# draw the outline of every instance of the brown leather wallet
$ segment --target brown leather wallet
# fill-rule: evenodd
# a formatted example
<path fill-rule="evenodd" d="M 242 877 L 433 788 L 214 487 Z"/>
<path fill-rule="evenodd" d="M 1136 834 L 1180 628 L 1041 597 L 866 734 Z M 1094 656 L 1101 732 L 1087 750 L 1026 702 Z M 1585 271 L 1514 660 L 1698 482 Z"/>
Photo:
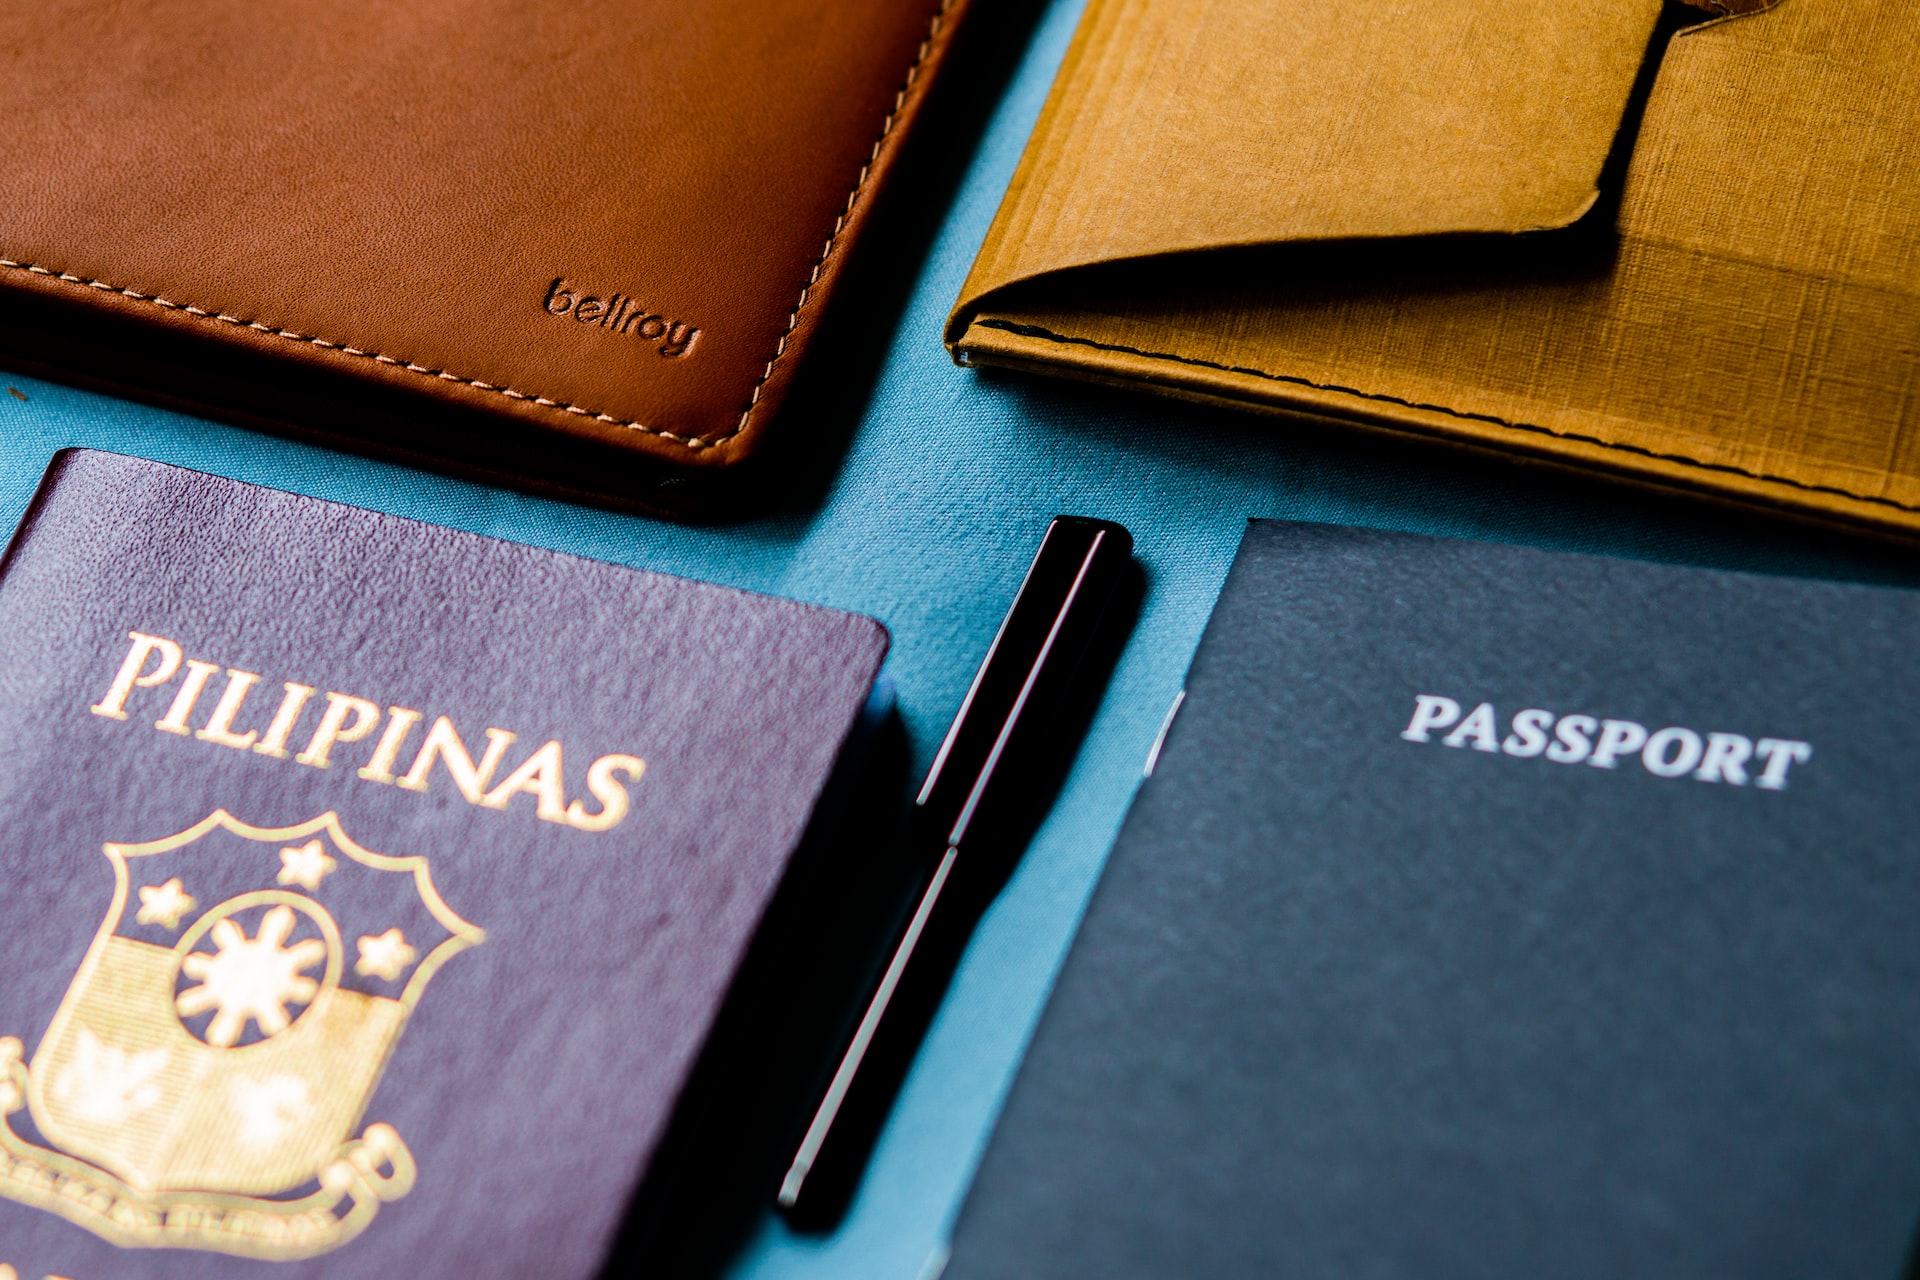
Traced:
<path fill-rule="evenodd" d="M 47 0 L 0 11 L 0 360 L 252 424 L 314 432 L 434 465 L 668 506 L 699 499 L 764 447 L 764 439 L 966 0 L 752 0 L 741 4 L 611 0 L 364 0 L 292 6 L 248 0 Z"/>

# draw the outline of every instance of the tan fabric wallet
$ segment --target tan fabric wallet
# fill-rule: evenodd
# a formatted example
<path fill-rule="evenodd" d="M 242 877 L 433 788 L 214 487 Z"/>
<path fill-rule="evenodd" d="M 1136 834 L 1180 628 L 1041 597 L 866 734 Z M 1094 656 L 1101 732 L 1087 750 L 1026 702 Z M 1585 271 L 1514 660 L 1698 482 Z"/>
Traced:
<path fill-rule="evenodd" d="M 243 0 L 36 0 L 0 8 L 0 361 L 249 422 L 351 436 L 362 446 L 514 481 L 550 482 L 652 504 L 707 491 L 762 448 L 846 259 L 946 47 L 964 0 L 412 0 L 288 4 Z"/>
<path fill-rule="evenodd" d="M 1043 369 L 1257 408 L 1303 413 L 1568 464 L 1881 531 L 1920 533 L 1920 76 L 1920 6 L 1876 0 L 1740 0 L 1696 0 L 1720 18 L 1653 0 L 1378 0 L 1092 0 L 1015 178 L 964 289 L 946 336 L 960 361 Z"/>

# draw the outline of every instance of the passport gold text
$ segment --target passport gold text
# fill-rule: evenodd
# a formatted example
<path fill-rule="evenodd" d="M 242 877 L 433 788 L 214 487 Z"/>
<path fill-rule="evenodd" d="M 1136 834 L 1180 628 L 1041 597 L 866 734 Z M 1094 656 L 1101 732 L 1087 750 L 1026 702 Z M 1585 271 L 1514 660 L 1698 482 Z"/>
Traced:
<path fill-rule="evenodd" d="M 591 761 L 585 776 L 586 797 L 569 798 L 562 743 L 555 738 L 539 746 L 500 777 L 518 735 L 497 727 L 487 727 L 478 760 L 448 716 L 437 715 L 420 735 L 415 732 L 427 718 L 422 711 L 379 703 L 356 695 L 292 681 L 282 681 L 278 693 L 258 688 L 263 676 L 185 654 L 179 642 L 130 630 L 130 646 L 105 694 L 89 710 L 105 718 L 129 720 L 129 706 L 144 698 L 157 709 L 166 690 L 172 693 L 153 725 L 156 730 L 317 768 L 333 768 L 369 740 L 374 744 L 354 775 L 370 782 L 423 792 L 444 776 L 470 805 L 503 810 L 521 793 L 534 797 L 536 818 L 590 832 L 607 831 L 623 821 L 630 809 L 629 788 L 644 776 L 646 761 L 629 754 L 606 754 Z"/>

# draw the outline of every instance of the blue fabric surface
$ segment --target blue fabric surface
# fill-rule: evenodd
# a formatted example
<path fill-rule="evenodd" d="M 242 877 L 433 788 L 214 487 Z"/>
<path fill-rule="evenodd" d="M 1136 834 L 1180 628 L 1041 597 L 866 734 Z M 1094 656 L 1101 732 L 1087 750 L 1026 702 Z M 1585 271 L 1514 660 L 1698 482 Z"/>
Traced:
<path fill-rule="evenodd" d="M 0 395 L 0 520 L 16 520 L 53 449 L 74 444 L 110 449 L 565 551 L 863 611 L 884 620 L 895 638 L 889 667 L 920 766 L 925 767 L 1052 512 L 1070 511 L 1120 520 L 1133 530 L 1149 585 L 1141 617 L 1066 786 L 1008 888 L 983 921 L 906 1086 L 848 1222 L 828 1238 L 795 1236 L 771 1218 L 733 1268 L 737 1279 L 912 1280 L 942 1239 L 1135 785 L 1144 754 L 1176 689 L 1249 515 L 1333 521 L 1802 574 L 1914 581 L 1905 557 L 1706 509 L 1681 506 L 1272 420 L 1245 420 L 1140 396 L 957 370 L 939 345 L 940 326 L 996 207 L 1077 17 L 1081 0 L 1053 0 L 976 150 L 952 160 L 965 174 L 902 311 L 873 322 L 870 341 L 887 347 L 839 468 L 817 506 L 750 523 L 698 528 L 580 508 L 419 473 L 5 374 Z"/>

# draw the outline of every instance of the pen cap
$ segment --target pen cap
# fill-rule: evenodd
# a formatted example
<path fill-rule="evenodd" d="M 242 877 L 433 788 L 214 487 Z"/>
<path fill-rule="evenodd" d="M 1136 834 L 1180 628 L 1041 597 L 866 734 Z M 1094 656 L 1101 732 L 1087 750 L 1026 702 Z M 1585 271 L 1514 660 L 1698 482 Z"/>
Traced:
<path fill-rule="evenodd" d="M 1053 521 L 939 751 L 916 800 L 915 827 L 951 847 L 1002 817 L 1018 795 L 1033 747 L 1041 739 L 1131 557 L 1132 537 L 1125 528 L 1110 521 L 1059 515 Z"/>

